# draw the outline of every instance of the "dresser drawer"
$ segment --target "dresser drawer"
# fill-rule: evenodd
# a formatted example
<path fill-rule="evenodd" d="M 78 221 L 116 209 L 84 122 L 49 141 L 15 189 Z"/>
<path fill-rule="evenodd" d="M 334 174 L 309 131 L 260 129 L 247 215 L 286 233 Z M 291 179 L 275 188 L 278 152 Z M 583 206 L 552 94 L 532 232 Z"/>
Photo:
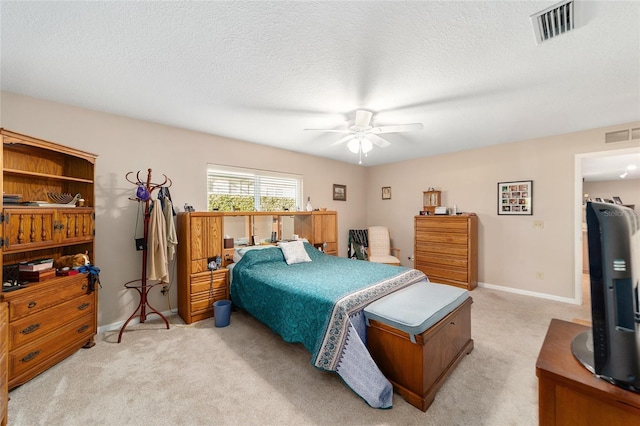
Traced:
<path fill-rule="evenodd" d="M 15 377 L 47 361 L 58 352 L 69 348 L 75 342 L 81 342 L 90 338 L 95 332 L 95 316 L 91 313 L 63 326 L 56 331 L 42 338 L 29 343 L 9 352 L 9 371 L 10 377 Z"/>
<path fill-rule="evenodd" d="M 211 287 L 211 289 L 226 288 L 227 286 L 227 269 L 213 272 L 213 279 L 210 271 L 191 275 L 191 293 L 208 292 Z"/>
<path fill-rule="evenodd" d="M 17 290 L 26 292 L 9 298 L 9 313 L 10 321 L 14 321 L 25 316 L 37 313 L 63 302 L 87 293 L 88 285 L 88 279 L 86 274 L 80 274 L 72 277 L 67 277 L 50 280 L 52 282 L 45 282 L 32 285 L 34 289 L 42 289 L 42 291 L 28 291 L 33 289 L 32 288 L 28 288 L 24 290 Z M 38 287 L 47 285 L 49 288 Z"/>
<path fill-rule="evenodd" d="M 467 235 L 463 233 L 444 233 L 432 232 L 416 231 L 416 243 L 421 244 L 445 243 L 452 244 L 467 245 L 468 241 Z"/>
<path fill-rule="evenodd" d="M 467 270 L 468 261 L 466 257 L 454 256 L 448 256 L 444 254 L 440 253 L 434 253 L 428 256 L 420 255 L 416 255 L 416 260 L 417 264 L 425 266 L 443 267 L 449 269 L 460 269 Z"/>
<path fill-rule="evenodd" d="M 427 259 L 433 256 L 442 256 L 442 255 L 454 257 L 467 257 L 469 249 L 466 245 L 447 244 L 437 243 L 425 244 L 417 246 L 415 252 L 416 258 L 423 257 Z"/>
<path fill-rule="evenodd" d="M 443 232 L 448 233 L 467 233 L 468 227 L 467 220 L 454 217 L 445 217 L 441 218 L 418 218 L 415 222 L 415 228 L 416 232 L 421 231 Z"/>
<path fill-rule="evenodd" d="M 12 322 L 9 329 L 9 346 L 11 349 L 16 348 L 20 345 L 36 339 L 79 317 L 95 311 L 95 295 L 91 294 L 86 294 L 82 296 L 63 303 L 54 307 L 47 311 L 28 316 L 19 320 Z"/>
<path fill-rule="evenodd" d="M 212 312 L 213 302 L 226 299 L 226 288 L 217 288 L 211 293 L 207 290 L 206 292 L 192 293 L 191 298 L 191 306 L 190 306 L 192 315 L 196 315 L 208 311 Z"/>
<path fill-rule="evenodd" d="M 466 269 L 452 268 L 443 267 L 429 263 L 424 263 L 416 262 L 416 269 L 420 270 L 425 273 L 425 274 L 431 282 L 447 284 L 453 282 L 452 281 L 466 284 L 468 279 L 468 274 Z"/>

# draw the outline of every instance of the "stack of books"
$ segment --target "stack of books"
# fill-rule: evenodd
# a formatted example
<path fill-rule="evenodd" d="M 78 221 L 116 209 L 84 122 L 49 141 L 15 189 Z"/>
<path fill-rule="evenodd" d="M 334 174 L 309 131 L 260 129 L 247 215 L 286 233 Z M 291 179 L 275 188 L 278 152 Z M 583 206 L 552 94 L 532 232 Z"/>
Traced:
<path fill-rule="evenodd" d="M 53 258 L 43 258 L 19 263 L 19 279 L 34 282 L 41 281 L 55 277 L 55 271 L 53 268 Z"/>
<path fill-rule="evenodd" d="M 11 205 L 20 204 L 22 198 L 22 194 L 9 194 L 3 193 L 3 204 Z"/>

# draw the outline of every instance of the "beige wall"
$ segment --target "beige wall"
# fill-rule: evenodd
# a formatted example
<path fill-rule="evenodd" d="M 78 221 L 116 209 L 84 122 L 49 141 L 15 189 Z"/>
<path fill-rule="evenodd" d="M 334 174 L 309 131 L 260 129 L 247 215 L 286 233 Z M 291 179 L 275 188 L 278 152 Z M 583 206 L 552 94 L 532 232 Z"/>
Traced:
<path fill-rule="evenodd" d="M 137 203 L 128 200 L 136 190 L 123 177 L 128 172 L 153 168 L 155 177 L 163 173 L 173 180 L 171 194 L 178 209 L 188 202 L 198 210 L 206 210 L 206 166 L 208 162 L 302 174 L 304 178 L 304 196 L 311 196 L 314 207 L 325 206 L 338 212 L 340 256 L 346 256 L 347 229 L 383 224 L 390 226 L 394 245 L 402 250 L 402 265 L 413 266 L 407 257 L 413 254 L 413 217 L 422 208 L 422 192 L 431 187 L 443 190 L 443 205 L 457 205 L 459 211 L 476 212 L 479 217 L 479 278 L 481 282 L 525 293 L 534 293 L 570 300 L 574 298 L 575 209 L 580 208 L 575 199 L 574 163 L 577 154 L 614 149 L 640 149 L 638 141 L 603 145 L 603 135 L 606 131 L 640 125 L 636 123 L 496 146 L 368 168 L 349 164 L 64 105 L 2 92 L 1 97 L 0 125 L 8 129 L 90 151 L 99 155 L 96 170 L 97 235 L 96 264 L 102 268 L 99 316 L 100 326 L 122 322 L 130 315 L 137 304 L 137 295 L 121 286 L 126 282 L 139 277 L 141 256 L 133 244 Z M 497 216 L 496 195 L 497 181 L 533 180 L 534 216 Z M 348 185 L 348 202 L 332 201 L 333 183 Z M 150 302 L 159 310 L 166 311 L 169 303 L 153 291 Z M 392 186 L 392 200 L 381 200 L 381 186 Z M 171 308 L 177 306 L 175 284 L 170 291 Z M 534 229 L 533 220 L 544 222 L 544 229 Z M 543 273 L 544 279 L 537 279 L 538 272 Z"/>
<path fill-rule="evenodd" d="M 442 190 L 442 204 L 448 206 L 457 205 L 458 211 L 475 212 L 479 217 L 479 282 L 502 287 L 524 293 L 538 293 L 562 300 L 572 300 L 575 296 L 575 246 L 581 247 L 581 242 L 576 238 L 575 215 L 582 203 L 575 201 L 576 178 L 573 170 L 577 154 L 591 152 L 640 147 L 640 141 L 604 145 L 604 133 L 611 130 L 639 126 L 640 122 L 625 125 L 530 140 L 373 167 L 367 169 L 367 225 L 384 224 L 390 226 L 394 245 L 402 250 L 402 264 L 409 266 L 413 263 L 406 258 L 413 253 L 413 218 L 422 207 L 422 192 L 431 187 Z M 497 182 L 533 179 L 533 216 L 497 216 Z M 382 186 L 392 186 L 392 200 L 381 200 Z M 536 229 L 533 225 L 534 221 L 542 221 L 544 228 Z"/>
<path fill-rule="evenodd" d="M 613 196 L 619 196 L 624 205 L 635 205 L 635 210 L 640 212 L 640 179 L 619 179 L 614 181 L 605 181 L 585 182 L 583 185 L 583 192 L 593 199 L 597 197 L 604 199 L 612 199 Z"/>
<path fill-rule="evenodd" d="M 154 181 L 159 181 L 164 173 L 174 182 L 170 190 L 175 205 L 182 211 L 185 203 L 189 203 L 198 211 L 206 211 L 206 164 L 212 163 L 296 173 L 304 176 L 304 197 L 310 196 L 314 207 L 325 207 L 338 212 L 339 241 L 340 255 L 346 256 L 348 229 L 361 227 L 366 220 L 366 212 L 361 208 L 365 203 L 365 169 L 357 165 L 339 162 L 268 147 L 83 109 L 3 92 L 1 96 L 0 126 L 10 130 L 74 147 L 98 154 L 96 169 L 96 263 L 101 269 L 102 290 L 99 295 L 99 326 L 125 321 L 139 302 L 136 292 L 122 288 L 125 282 L 139 278 L 141 270 L 141 252 L 135 252 L 134 241 L 135 221 L 138 205 L 127 198 L 135 196 L 135 187 L 124 179 L 126 172 L 142 170 L 144 177 L 148 168 L 153 168 Z M 332 187 L 334 183 L 346 185 L 349 191 L 347 202 L 332 201 Z M 151 291 L 151 304 L 160 311 L 168 311 L 168 301 L 161 297 L 159 291 Z M 170 291 L 171 308 L 178 308 L 175 282 Z"/>

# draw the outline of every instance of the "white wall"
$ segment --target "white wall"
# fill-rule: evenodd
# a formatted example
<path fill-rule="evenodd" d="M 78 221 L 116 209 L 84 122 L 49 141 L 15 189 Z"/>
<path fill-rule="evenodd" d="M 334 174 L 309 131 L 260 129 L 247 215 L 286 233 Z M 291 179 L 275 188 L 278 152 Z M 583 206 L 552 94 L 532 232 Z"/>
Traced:
<path fill-rule="evenodd" d="M 135 220 L 138 213 L 138 203 L 128 199 L 135 196 L 135 187 L 125 180 L 126 172 L 141 170 L 142 177 L 150 167 L 154 181 L 160 181 L 164 173 L 174 182 L 170 190 L 175 206 L 182 211 L 185 203 L 189 203 L 198 211 L 206 211 L 206 164 L 213 163 L 294 173 L 304 176 L 304 197 L 310 196 L 314 206 L 338 211 L 339 245 L 340 255 L 346 256 L 348 229 L 361 227 L 366 221 L 366 211 L 361 208 L 365 203 L 365 169 L 357 165 L 339 162 L 268 147 L 190 131 L 2 92 L 1 103 L 0 126 L 10 130 L 99 154 L 96 165 L 96 265 L 101 268 L 102 289 L 99 294 L 98 324 L 102 326 L 125 321 L 137 306 L 138 296 L 135 291 L 122 288 L 125 282 L 139 278 L 141 271 L 141 252 L 135 251 L 134 242 Z M 172 308 L 178 308 L 175 282 L 167 300 L 160 295 L 159 289 L 150 291 L 150 303 L 160 311 L 168 311 L 169 301 Z M 348 201 L 332 201 L 333 184 L 348 185 Z"/>
<path fill-rule="evenodd" d="M 639 122 L 623 125 L 494 146 L 444 155 L 416 159 L 367 169 L 367 197 L 368 225 L 390 225 L 394 245 L 402 250 L 402 265 L 412 266 L 413 262 L 406 258 L 413 253 L 413 218 L 422 208 L 422 193 L 429 187 L 442 190 L 442 204 L 448 206 L 457 205 L 458 211 L 475 212 L 479 217 L 479 282 L 525 293 L 538 293 L 562 300 L 575 299 L 575 244 L 582 245 L 576 240 L 575 225 L 575 209 L 581 209 L 581 204 L 576 204 L 574 166 L 576 154 L 634 147 L 640 150 L 640 140 L 604 145 L 604 132 L 638 126 Z M 497 182 L 533 180 L 533 216 L 497 216 Z M 381 200 L 382 186 L 392 186 L 392 200 Z M 544 228 L 534 228 L 534 221 L 542 221 Z"/>

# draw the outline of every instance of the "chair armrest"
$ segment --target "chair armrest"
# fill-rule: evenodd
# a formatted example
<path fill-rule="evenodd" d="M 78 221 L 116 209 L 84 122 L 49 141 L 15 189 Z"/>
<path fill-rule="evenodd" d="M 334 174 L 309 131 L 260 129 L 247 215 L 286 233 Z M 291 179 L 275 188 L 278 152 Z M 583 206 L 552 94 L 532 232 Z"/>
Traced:
<path fill-rule="evenodd" d="M 394 247 L 390 248 L 391 253 L 396 252 L 396 256 L 394 257 L 398 257 L 396 258 L 400 259 L 400 249 L 396 248 L 392 248 Z"/>

